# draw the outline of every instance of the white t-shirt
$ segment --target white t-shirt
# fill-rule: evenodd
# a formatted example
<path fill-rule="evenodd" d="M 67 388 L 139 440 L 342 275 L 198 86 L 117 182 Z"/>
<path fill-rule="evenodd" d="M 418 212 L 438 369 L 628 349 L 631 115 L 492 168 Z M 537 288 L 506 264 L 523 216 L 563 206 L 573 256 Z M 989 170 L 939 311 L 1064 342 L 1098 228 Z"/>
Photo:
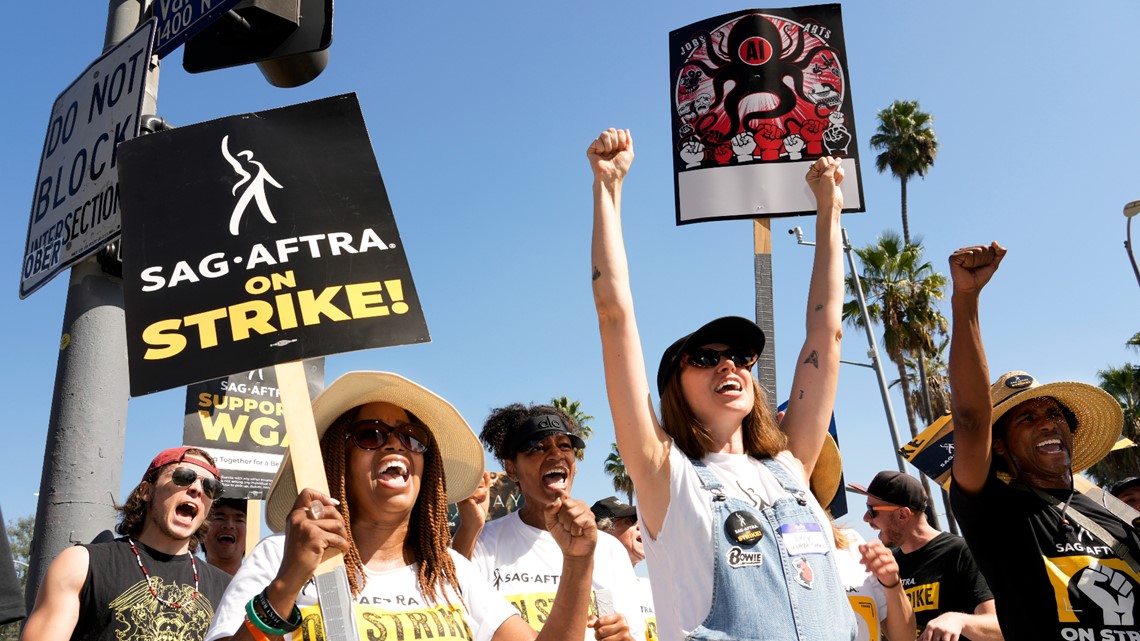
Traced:
<path fill-rule="evenodd" d="M 649 578 L 645 577 L 638 577 L 639 588 L 640 590 L 639 596 L 641 603 L 641 613 L 644 619 L 646 626 L 646 637 L 647 641 L 658 641 L 658 637 L 656 633 L 656 616 L 652 598 L 651 583 Z"/>
<path fill-rule="evenodd" d="M 426 600 L 419 589 L 416 564 L 385 572 L 365 571 L 367 583 L 353 606 L 361 638 L 413 639 L 426 638 L 489 641 L 502 623 L 517 613 L 510 603 L 494 593 L 465 557 L 449 550 L 455 563 L 462 599 L 449 589 L 447 597 L 436 602 Z M 274 535 L 263 540 L 245 560 L 224 594 L 206 636 L 206 641 L 233 636 L 242 626 L 248 601 L 267 586 L 277 573 L 283 557 L 284 535 Z M 285 638 L 299 641 L 305 628 L 309 628 L 308 639 L 323 638 L 323 630 L 315 634 L 312 628 L 321 626 L 314 583 L 309 582 L 298 597 L 297 604 L 304 621 L 302 628 Z"/>
<path fill-rule="evenodd" d="M 671 445 L 669 454 L 670 468 L 670 502 L 661 529 L 656 538 L 646 535 L 643 539 L 652 587 L 658 634 L 661 639 L 683 639 L 704 622 L 711 610 L 713 589 L 713 527 L 709 493 L 703 489 L 693 464 L 675 445 Z M 770 504 L 787 495 L 778 480 L 760 461 L 745 454 L 708 453 L 703 461 L 721 483 L 726 494 L 758 507 Z M 773 457 L 807 493 L 802 466 L 787 450 Z M 819 523 L 825 525 L 829 523 L 828 517 L 808 493 L 809 501 Z M 827 535 L 827 544 L 833 551 L 835 542 Z"/>
<path fill-rule="evenodd" d="M 852 608 L 857 615 L 858 631 L 855 641 L 879 641 L 884 637 L 881 622 L 887 615 L 887 601 L 885 591 L 875 577 L 863 567 L 858 546 L 866 542 L 857 531 L 852 529 L 840 529 L 841 534 L 849 541 L 847 549 L 837 549 L 835 558 L 841 580 Z"/>
<path fill-rule="evenodd" d="M 561 549 L 550 533 L 527 525 L 517 511 L 486 524 L 477 542 L 472 560 L 478 572 L 515 606 L 524 619 L 536 630 L 540 630 L 548 615 L 560 580 L 563 560 Z M 640 588 L 626 549 L 613 536 L 599 536 L 594 555 L 592 582 L 591 613 L 595 611 L 597 590 L 607 590 L 611 593 L 615 612 L 625 615 L 634 639 L 645 640 L 645 623 L 641 615 Z M 594 630 L 586 628 L 586 641 L 594 641 Z"/>

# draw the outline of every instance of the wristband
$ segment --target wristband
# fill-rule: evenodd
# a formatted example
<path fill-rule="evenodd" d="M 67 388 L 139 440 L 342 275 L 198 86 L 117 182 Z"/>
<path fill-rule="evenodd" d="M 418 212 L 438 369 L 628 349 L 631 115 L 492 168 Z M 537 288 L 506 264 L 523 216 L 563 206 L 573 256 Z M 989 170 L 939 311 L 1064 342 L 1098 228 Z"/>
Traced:
<path fill-rule="evenodd" d="M 894 588 L 900 585 L 901 581 L 901 576 L 897 575 L 896 581 L 891 584 L 884 584 L 879 578 L 877 580 L 883 588 L 890 589 Z"/>
<path fill-rule="evenodd" d="M 253 600 L 259 616 L 264 623 L 273 628 L 284 630 L 280 634 L 290 633 L 299 628 L 302 622 L 301 614 L 298 607 L 295 604 L 290 614 L 290 619 L 286 620 L 278 614 L 272 606 L 266 594 L 266 589 L 256 595 Z"/>
<path fill-rule="evenodd" d="M 246 604 L 246 621 L 253 626 L 266 635 L 281 636 L 288 634 L 288 631 L 273 628 L 262 620 L 258 613 L 255 605 L 256 597 L 254 597 Z"/>
<path fill-rule="evenodd" d="M 244 626 L 249 633 L 254 639 L 256 641 L 270 641 L 270 640 L 266 633 L 256 626 L 247 615 L 244 621 Z"/>

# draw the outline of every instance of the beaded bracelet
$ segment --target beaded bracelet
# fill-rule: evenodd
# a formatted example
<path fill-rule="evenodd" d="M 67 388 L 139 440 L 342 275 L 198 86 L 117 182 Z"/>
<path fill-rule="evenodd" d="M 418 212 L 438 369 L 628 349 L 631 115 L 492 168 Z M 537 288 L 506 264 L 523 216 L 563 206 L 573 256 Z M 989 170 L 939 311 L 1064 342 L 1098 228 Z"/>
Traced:
<path fill-rule="evenodd" d="M 292 632 L 300 627 L 302 620 L 299 608 L 295 604 L 290 614 L 290 619 L 286 620 L 278 614 L 269 601 L 266 593 L 266 589 L 256 595 L 253 599 L 259 616 L 266 624 L 275 628 L 283 630 L 287 633 Z"/>
<path fill-rule="evenodd" d="M 255 604 L 256 596 L 247 603 L 246 610 L 246 621 L 254 626 L 267 635 L 279 636 L 280 637 L 290 633 L 291 631 L 273 628 L 262 620 L 257 611 Z M 261 641 L 259 638 L 257 641 Z"/>
<path fill-rule="evenodd" d="M 249 617 L 247 616 L 244 621 L 244 626 L 255 641 L 270 641 L 270 640 L 266 633 L 257 627 Z"/>

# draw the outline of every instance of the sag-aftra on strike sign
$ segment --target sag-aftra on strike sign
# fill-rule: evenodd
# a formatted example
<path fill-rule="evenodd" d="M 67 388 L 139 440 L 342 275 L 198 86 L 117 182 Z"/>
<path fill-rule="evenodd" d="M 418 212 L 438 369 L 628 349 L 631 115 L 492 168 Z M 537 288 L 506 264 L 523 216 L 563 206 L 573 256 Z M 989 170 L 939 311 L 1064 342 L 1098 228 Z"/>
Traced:
<path fill-rule="evenodd" d="M 357 349 L 426 342 L 429 335 L 396 225 L 356 97 L 350 94 L 260 113 L 235 116 L 146 136 L 122 146 L 119 153 L 123 232 L 124 278 L 131 394 L 138 395 L 271 365 Z"/>

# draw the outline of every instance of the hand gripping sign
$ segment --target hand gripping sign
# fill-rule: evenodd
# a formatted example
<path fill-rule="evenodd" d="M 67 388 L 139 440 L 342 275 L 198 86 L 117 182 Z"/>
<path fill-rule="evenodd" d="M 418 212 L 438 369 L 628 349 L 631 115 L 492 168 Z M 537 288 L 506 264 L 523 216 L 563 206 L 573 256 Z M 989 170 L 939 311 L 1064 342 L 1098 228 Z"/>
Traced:
<path fill-rule="evenodd" d="M 345 351 L 429 341 L 429 335 L 396 225 L 355 95 L 344 95 L 295 106 L 222 119 L 147 136 L 120 147 L 120 195 L 123 212 L 124 283 L 131 393 L 137 395 L 271 366 L 275 369 L 289 450 L 299 486 L 328 492 L 301 359 Z M 343 559 L 338 553 L 319 567 L 316 580 L 327 638 L 331 641 L 358 639 Z"/>

